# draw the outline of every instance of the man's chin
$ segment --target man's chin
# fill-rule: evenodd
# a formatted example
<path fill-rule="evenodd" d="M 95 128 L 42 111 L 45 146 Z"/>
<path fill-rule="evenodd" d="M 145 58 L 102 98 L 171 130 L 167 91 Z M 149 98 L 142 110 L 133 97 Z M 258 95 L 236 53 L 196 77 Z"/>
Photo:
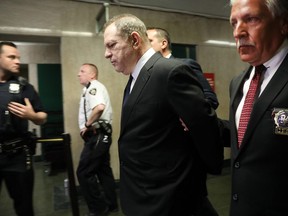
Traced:
<path fill-rule="evenodd" d="M 240 59 L 244 62 L 249 62 L 247 63 L 251 62 L 252 58 L 253 59 L 251 55 L 252 54 L 244 53 L 240 53 L 239 56 L 240 54 Z"/>

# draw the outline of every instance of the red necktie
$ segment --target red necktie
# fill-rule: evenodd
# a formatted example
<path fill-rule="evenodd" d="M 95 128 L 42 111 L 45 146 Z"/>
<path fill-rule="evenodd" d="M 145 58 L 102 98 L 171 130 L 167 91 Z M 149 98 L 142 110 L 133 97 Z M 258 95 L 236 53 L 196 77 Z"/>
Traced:
<path fill-rule="evenodd" d="M 255 98 L 259 83 L 262 72 L 266 70 L 266 68 L 264 65 L 260 65 L 255 67 L 255 72 L 254 76 L 251 81 L 245 100 L 240 118 L 240 120 L 238 130 L 238 147 L 240 148 L 247 126 L 249 121 Z"/>

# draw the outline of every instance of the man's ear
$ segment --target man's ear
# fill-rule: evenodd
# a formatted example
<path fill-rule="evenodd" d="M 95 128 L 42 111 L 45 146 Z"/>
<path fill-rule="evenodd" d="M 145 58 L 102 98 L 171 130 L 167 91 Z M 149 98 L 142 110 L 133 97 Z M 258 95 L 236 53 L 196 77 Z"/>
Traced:
<path fill-rule="evenodd" d="M 168 45 L 168 41 L 165 39 L 163 39 L 162 42 L 161 48 L 162 50 L 166 49 Z"/>
<path fill-rule="evenodd" d="M 139 45 L 140 37 L 138 33 L 137 32 L 133 32 L 131 33 L 132 43 L 132 47 L 137 47 Z"/>

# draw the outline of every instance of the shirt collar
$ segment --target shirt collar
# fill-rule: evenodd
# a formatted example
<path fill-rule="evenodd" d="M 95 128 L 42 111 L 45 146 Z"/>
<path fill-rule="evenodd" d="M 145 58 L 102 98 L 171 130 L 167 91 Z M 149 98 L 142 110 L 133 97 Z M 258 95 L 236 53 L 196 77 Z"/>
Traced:
<path fill-rule="evenodd" d="M 133 76 L 132 86 L 135 81 L 136 81 L 139 74 L 142 68 L 151 57 L 151 56 L 155 54 L 155 52 L 153 48 L 151 48 L 147 50 L 144 54 L 139 60 L 136 65 L 131 75 Z"/>
<path fill-rule="evenodd" d="M 169 59 L 172 55 L 172 53 L 169 53 L 169 54 L 164 57 L 167 58 Z"/>
<path fill-rule="evenodd" d="M 278 68 L 284 59 L 288 52 L 288 40 L 286 39 L 282 44 L 276 53 L 271 59 L 264 63 L 264 66 L 267 68 Z"/>

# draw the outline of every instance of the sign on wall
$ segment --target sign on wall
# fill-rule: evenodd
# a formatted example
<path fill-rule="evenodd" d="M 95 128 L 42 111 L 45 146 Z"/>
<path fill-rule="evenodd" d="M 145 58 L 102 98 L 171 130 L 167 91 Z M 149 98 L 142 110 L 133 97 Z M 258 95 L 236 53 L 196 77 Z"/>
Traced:
<path fill-rule="evenodd" d="M 215 92 L 215 74 L 213 73 L 204 73 L 204 75 L 209 83 L 213 91 Z"/>

